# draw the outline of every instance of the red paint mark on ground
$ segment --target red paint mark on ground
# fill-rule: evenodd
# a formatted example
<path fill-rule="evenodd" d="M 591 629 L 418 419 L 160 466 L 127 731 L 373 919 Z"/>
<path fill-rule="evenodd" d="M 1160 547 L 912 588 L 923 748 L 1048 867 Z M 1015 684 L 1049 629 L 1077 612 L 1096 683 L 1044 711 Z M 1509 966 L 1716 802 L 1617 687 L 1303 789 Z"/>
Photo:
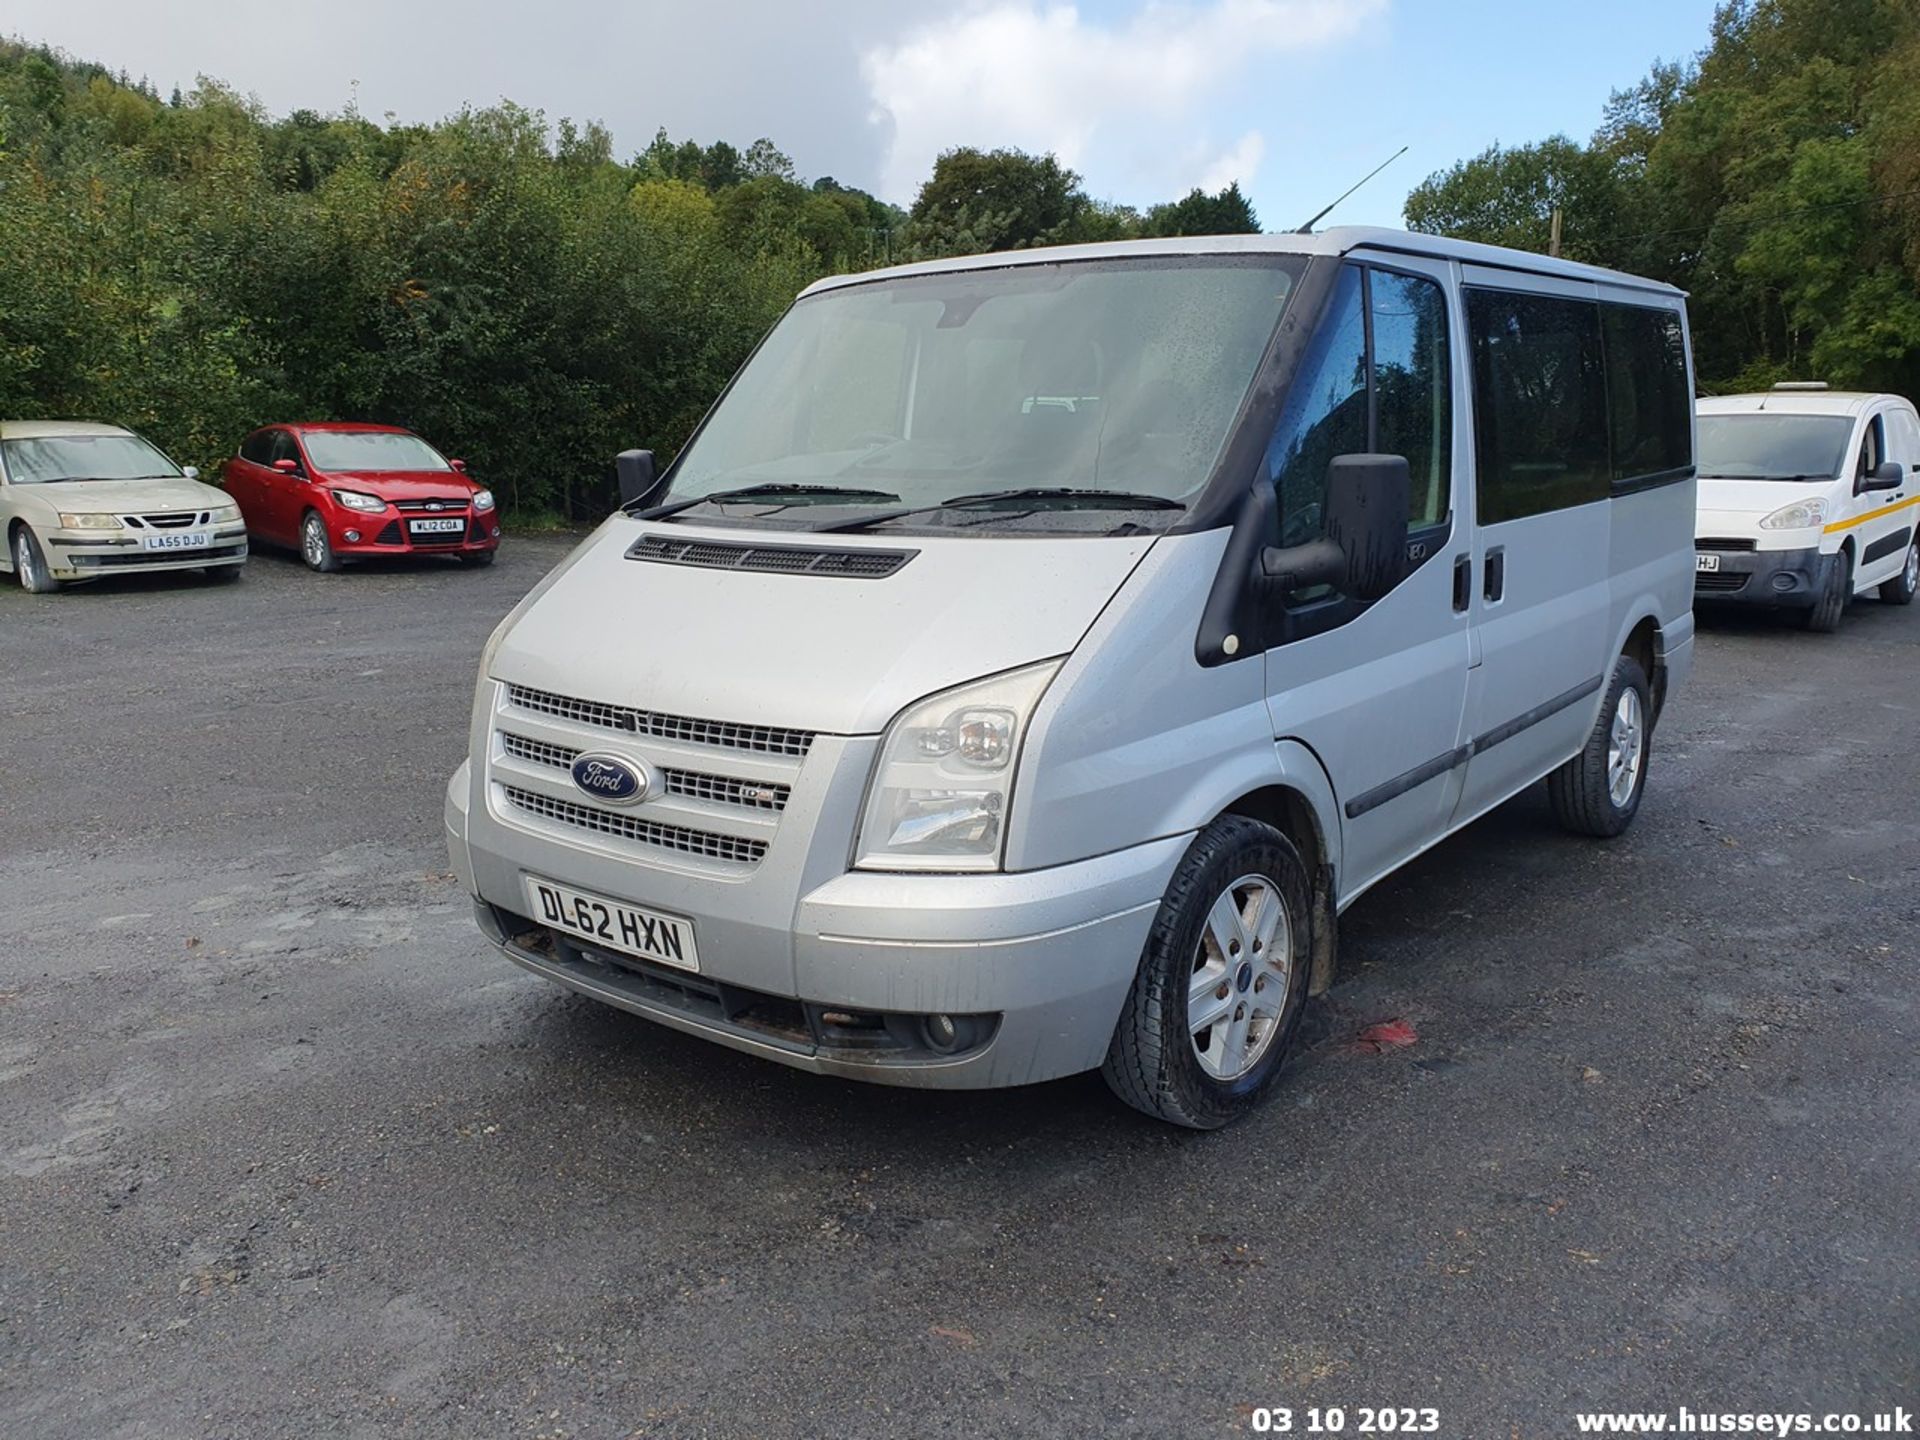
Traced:
<path fill-rule="evenodd" d="M 1360 1054 L 1376 1055 L 1413 1046 L 1419 1039 L 1417 1032 L 1411 1024 L 1401 1019 L 1391 1019 L 1367 1026 L 1358 1033 L 1350 1048 Z"/>

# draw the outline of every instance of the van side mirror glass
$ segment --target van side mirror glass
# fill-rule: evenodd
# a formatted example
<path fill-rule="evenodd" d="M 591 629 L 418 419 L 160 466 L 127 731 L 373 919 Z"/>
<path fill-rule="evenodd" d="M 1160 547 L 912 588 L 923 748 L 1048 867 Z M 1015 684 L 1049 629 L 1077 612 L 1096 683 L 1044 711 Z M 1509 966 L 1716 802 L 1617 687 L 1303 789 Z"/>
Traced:
<path fill-rule="evenodd" d="M 1323 538 L 1292 547 L 1269 547 L 1261 553 L 1261 571 L 1284 592 L 1329 584 L 1348 598 L 1368 604 L 1385 596 L 1406 576 L 1410 469 L 1405 456 L 1351 453 L 1336 457 L 1329 463 Z"/>
<path fill-rule="evenodd" d="M 1904 483 L 1905 475 L 1903 468 L 1898 462 L 1885 461 L 1863 477 L 1858 487 L 1860 493 L 1896 489 Z"/>
<path fill-rule="evenodd" d="M 655 488 L 656 480 L 654 453 L 650 450 L 635 449 L 621 452 L 616 456 L 615 463 L 620 503 L 625 508 L 647 498 Z"/>

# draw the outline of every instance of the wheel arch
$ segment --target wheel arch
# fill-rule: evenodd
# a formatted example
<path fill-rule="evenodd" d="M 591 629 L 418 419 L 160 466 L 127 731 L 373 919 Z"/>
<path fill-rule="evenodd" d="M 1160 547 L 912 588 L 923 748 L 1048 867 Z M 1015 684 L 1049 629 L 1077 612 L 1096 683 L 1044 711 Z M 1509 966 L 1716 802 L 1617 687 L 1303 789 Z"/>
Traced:
<path fill-rule="evenodd" d="M 1284 741 L 1278 744 L 1283 778 L 1243 793 L 1222 809 L 1221 815 L 1237 815 L 1269 824 L 1288 837 L 1301 854 L 1312 882 L 1312 928 L 1309 994 L 1321 994 L 1331 985 L 1336 965 L 1337 935 L 1337 876 L 1342 843 L 1333 791 L 1317 756 L 1296 742 Z"/>

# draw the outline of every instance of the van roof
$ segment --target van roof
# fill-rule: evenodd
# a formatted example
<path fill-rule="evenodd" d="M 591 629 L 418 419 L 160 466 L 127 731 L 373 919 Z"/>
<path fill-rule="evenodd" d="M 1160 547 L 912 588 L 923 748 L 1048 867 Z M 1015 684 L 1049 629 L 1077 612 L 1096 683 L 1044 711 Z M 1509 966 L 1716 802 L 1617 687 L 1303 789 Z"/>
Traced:
<path fill-rule="evenodd" d="M 1163 238 L 1049 247 L 948 258 L 823 278 L 807 288 L 805 294 L 881 279 L 1028 264 L 1072 262 L 1138 256 L 1280 254 L 1339 257 L 1361 248 L 1524 271 L 1547 276 L 1631 287 L 1677 297 L 1686 293 L 1662 282 L 1599 267 L 1508 248 L 1382 227 L 1336 227 L 1310 234 L 1266 234 Z"/>
<path fill-rule="evenodd" d="M 0 422 L 0 439 L 10 440 L 70 436 L 124 435 L 131 433 L 122 427 L 90 421 L 58 420 L 15 420 Z"/>
<path fill-rule="evenodd" d="M 1888 399 L 1905 404 L 1901 397 L 1865 392 L 1792 390 L 1788 391 L 1776 390 L 1701 398 L 1697 403 L 1697 413 L 1704 414 L 1772 413 L 1810 415 L 1854 416 L 1875 402 Z"/>

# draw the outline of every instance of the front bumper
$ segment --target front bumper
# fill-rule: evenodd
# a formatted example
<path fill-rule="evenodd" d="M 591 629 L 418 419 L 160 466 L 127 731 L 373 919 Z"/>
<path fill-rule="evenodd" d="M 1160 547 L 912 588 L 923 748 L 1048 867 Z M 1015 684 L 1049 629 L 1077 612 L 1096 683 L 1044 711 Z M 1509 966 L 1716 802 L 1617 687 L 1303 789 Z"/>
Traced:
<path fill-rule="evenodd" d="M 1816 548 L 1763 551 L 1716 550 L 1721 564 L 1717 571 L 1695 572 L 1695 604 L 1735 604 L 1756 606 L 1806 608 L 1815 604 L 1824 583 L 1827 558 Z"/>
<path fill-rule="evenodd" d="M 341 509 L 325 518 L 334 555 L 344 558 L 472 553 L 496 550 L 500 542 L 498 511 L 441 516 L 397 512 L 391 507 L 385 512 L 360 513 Z M 459 531 L 440 534 L 414 534 L 409 521 L 434 518 L 461 519 L 464 527 Z"/>
<path fill-rule="evenodd" d="M 248 555 L 247 535 L 243 521 L 216 528 L 210 546 L 180 550 L 147 550 L 139 537 L 125 532 L 59 529 L 48 532 L 42 549 L 48 569 L 55 578 L 65 581 L 88 580 L 110 575 L 141 574 L 244 564 Z"/>
<path fill-rule="evenodd" d="M 689 891 L 648 869 L 577 864 L 556 875 L 567 859 L 539 840 L 469 814 L 470 772 L 464 764 L 449 784 L 444 822 L 452 870 L 475 898 L 480 929 L 514 962 L 569 989 L 729 1047 L 809 1071 L 894 1085 L 964 1089 L 1012 1086 L 1079 1073 L 1102 1063 L 1158 905 L 1189 837 L 1166 838 L 1074 864 L 1018 874 L 942 875 L 842 872 L 797 895 L 782 926 L 744 924 L 730 906 L 689 904 Z M 698 978 L 597 952 L 526 918 L 522 884 L 527 873 L 557 878 L 633 904 L 663 908 L 691 919 L 699 938 L 702 972 Z M 934 1014 L 975 1018 L 982 1039 L 954 1054 L 873 1040 L 873 1032 L 842 1027 L 835 1016 L 912 1020 Z"/>

